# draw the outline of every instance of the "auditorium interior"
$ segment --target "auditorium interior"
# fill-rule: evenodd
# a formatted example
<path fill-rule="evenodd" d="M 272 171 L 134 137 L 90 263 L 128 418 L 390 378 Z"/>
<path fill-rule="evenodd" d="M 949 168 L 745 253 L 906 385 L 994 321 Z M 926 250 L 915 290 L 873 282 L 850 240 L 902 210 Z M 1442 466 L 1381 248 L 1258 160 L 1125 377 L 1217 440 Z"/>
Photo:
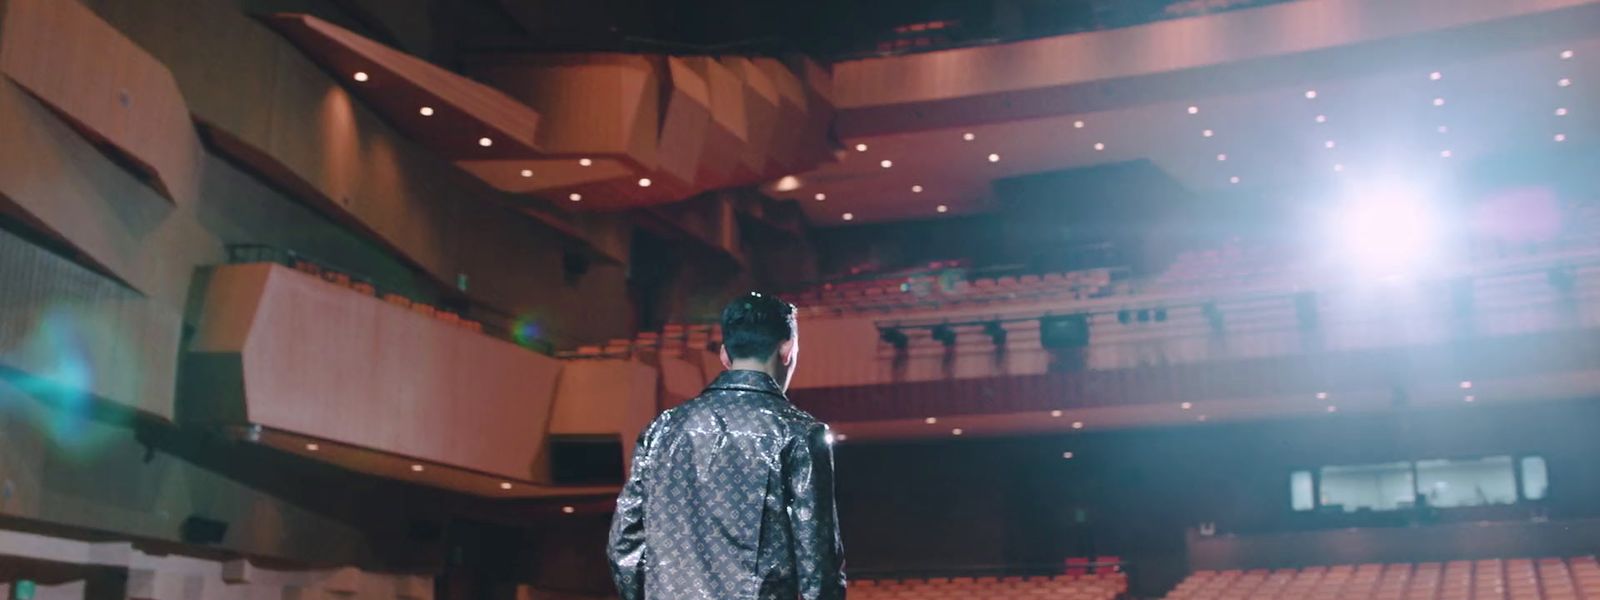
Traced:
<path fill-rule="evenodd" d="M 865 600 L 1600 600 L 1600 436 L 1600 0 L 0 0 L 0 600 L 598 600 L 617 597 L 605 556 L 607 530 L 640 433 L 660 413 L 692 399 L 722 371 L 717 315 L 730 298 L 756 289 L 794 303 L 805 349 L 787 396 L 830 427 L 850 595 Z"/>

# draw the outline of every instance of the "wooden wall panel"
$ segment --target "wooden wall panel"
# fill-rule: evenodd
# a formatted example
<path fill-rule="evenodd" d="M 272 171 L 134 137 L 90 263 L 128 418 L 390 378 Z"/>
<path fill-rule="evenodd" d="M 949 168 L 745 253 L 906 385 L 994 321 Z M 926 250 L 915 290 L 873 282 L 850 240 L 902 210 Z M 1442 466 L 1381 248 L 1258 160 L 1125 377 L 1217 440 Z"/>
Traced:
<path fill-rule="evenodd" d="M 687 360 L 682 356 L 664 356 L 658 361 L 662 380 L 660 408 L 669 409 L 678 406 L 701 393 L 708 382 L 700 366 Z"/>
<path fill-rule="evenodd" d="M 8 0 L 1 2 L 0 71 L 64 115 L 98 141 L 103 141 L 136 163 L 164 195 L 178 202 L 192 202 L 198 192 L 202 149 L 189 117 L 188 109 L 170 72 L 158 61 L 76 1 L 48 0 Z"/>
<path fill-rule="evenodd" d="M 734 183 L 734 171 L 739 162 L 739 158 L 749 146 L 748 122 L 745 116 L 745 100 L 741 82 L 734 73 L 717 60 L 707 57 L 689 57 L 682 60 L 706 81 L 710 101 L 711 113 L 707 136 L 699 162 L 698 181 L 709 187 L 721 187 Z"/>
<path fill-rule="evenodd" d="M 817 164 L 834 161 L 834 150 L 833 121 L 835 114 L 835 105 L 832 74 L 828 69 L 805 57 L 799 57 L 788 62 L 801 82 L 807 97 L 807 122 L 802 139 L 801 159 L 809 164 Z"/>
<path fill-rule="evenodd" d="M 550 421 L 550 433 L 554 435 L 592 435 L 617 434 L 623 443 L 626 465 L 631 459 L 636 438 L 656 415 L 657 401 L 657 371 L 639 362 L 619 360 L 577 360 L 568 362 L 562 370 Z"/>
<path fill-rule="evenodd" d="M 613 158 L 625 161 L 640 169 L 649 170 L 656 165 L 656 138 L 659 121 L 661 79 L 656 67 L 647 57 L 615 54 L 523 57 L 475 67 L 473 76 L 502 90 L 540 113 L 545 121 L 538 133 L 540 147 L 548 154 L 572 157 Z"/>
<path fill-rule="evenodd" d="M 740 80 L 743 90 L 745 123 L 749 144 L 739 158 L 739 168 L 735 170 L 748 180 L 759 179 L 766 175 L 773 136 L 779 122 L 778 92 L 768 77 L 748 59 L 740 57 L 728 57 L 720 59 L 722 64 Z"/>
<path fill-rule="evenodd" d="M 195 352 L 210 355 L 239 355 L 243 376 L 242 400 L 250 423 L 403 456 L 525 480 L 543 444 L 545 427 L 560 365 L 558 361 L 279 266 L 258 264 L 215 269 L 207 289 L 204 313 L 193 346 Z M 249 324 L 242 346 L 235 336 L 241 321 Z M 248 295 L 259 288 L 259 302 L 240 302 L 237 297 Z M 228 401 L 228 395 L 219 389 L 216 400 Z"/>
<path fill-rule="evenodd" d="M 763 57 L 752 59 L 753 65 L 765 74 L 777 94 L 778 106 L 777 126 L 771 139 L 771 150 L 769 154 L 769 162 L 766 173 L 789 173 L 800 166 L 799 143 L 808 123 L 807 112 L 807 98 L 799 80 L 784 64 L 776 59 Z"/>
<path fill-rule="evenodd" d="M 685 183 L 695 183 L 700 169 L 700 161 L 711 120 L 710 91 L 704 78 L 680 58 L 666 57 L 664 73 L 668 90 L 659 138 L 659 171 Z"/>

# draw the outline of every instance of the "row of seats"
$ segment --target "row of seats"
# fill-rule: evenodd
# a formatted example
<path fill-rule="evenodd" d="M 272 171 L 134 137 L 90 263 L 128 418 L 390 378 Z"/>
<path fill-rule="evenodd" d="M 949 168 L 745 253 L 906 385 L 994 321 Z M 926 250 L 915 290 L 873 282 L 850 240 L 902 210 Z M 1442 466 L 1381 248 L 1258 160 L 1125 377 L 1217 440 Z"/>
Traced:
<path fill-rule="evenodd" d="M 381 296 L 385 302 L 408 309 L 416 313 L 437 319 L 479 333 L 484 332 L 481 322 L 461 318 L 457 313 L 440 309 L 425 303 L 413 301 L 409 298 L 395 293 L 386 293 Z M 377 290 L 371 283 L 352 278 L 349 274 L 334 270 L 306 260 L 295 259 L 292 266 L 297 271 L 320 278 L 337 286 L 368 296 L 377 295 Z"/>
<path fill-rule="evenodd" d="M 1021 598 L 1043 600 L 1112 600 L 1127 591 L 1127 580 L 1125 574 L 1118 572 L 1028 577 L 967 577 L 893 580 L 858 580 L 850 583 L 850 596 L 858 600 L 1007 600 Z"/>
<path fill-rule="evenodd" d="M 706 324 L 689 325 L 683 324 L 668 324 L 659 332 L 648 331 L 639 333 L 632 339 L 619 338 L 610 340 L 604 345 L 583 346 L 574 351 L 556 353 L 559 358 L 629 358 L 640 349 L 675 355 L 687 350 L 707 350 L 715 348 L 721 341 L 720 329 L 714 325 Z"/>
<path fill-rule="evenodd" d="M 836 314 L 844 312 L 901 309 L 954 307 L 971 304 L 980 305 L 1067 297 L 1080 298 L 1097 296 L 1112 283 L 1112 271 L 1105 269 L 1013 277 L 983 278 L 971 280 L 933 275 L 923 275 L 865 282 L 829 284 L 791 296 L 791 300 L 809 314 Z"/>
<path fill-rule="evenodd" d="M 1299 569 L 1196 571 L 1164 597 L 1170 600 L 1566 600 L 1600 599 L 1600 565 L 1593 556 L 1569 558 L 1463 560 L 1444 562 L 1370 564 L 1308 567 Z"/>

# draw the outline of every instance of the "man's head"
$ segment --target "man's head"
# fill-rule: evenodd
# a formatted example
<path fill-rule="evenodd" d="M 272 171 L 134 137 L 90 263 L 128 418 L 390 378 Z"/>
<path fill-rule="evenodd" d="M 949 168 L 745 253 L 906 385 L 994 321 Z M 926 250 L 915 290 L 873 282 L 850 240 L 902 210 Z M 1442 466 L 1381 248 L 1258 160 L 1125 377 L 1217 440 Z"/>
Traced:
<path fill-rule="evenodd" d="M 730 369 L 760 370 L 771 374 L 780 386 L 786 389 L 797 363 L 799 344 L 794 307 L 770 295 L 752 292 L 735 299 L 722 312 L 721 323 L 723 338 L 721 356 L 724 366 Z"/>

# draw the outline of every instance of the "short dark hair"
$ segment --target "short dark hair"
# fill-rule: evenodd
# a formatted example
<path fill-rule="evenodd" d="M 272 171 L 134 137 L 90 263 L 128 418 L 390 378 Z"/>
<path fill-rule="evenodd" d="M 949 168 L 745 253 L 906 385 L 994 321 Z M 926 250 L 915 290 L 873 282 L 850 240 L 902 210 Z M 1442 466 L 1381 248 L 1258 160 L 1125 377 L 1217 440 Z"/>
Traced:
<path fill-rule="evenodd" d="M 772 356 L 781 344 L 793 337 L 795 322 L 795 307 L 769 294 L 752 292 L 735 299 L 723 310 L 721 320 L 724 347 L 730 359 L 766 359 Z"/>

